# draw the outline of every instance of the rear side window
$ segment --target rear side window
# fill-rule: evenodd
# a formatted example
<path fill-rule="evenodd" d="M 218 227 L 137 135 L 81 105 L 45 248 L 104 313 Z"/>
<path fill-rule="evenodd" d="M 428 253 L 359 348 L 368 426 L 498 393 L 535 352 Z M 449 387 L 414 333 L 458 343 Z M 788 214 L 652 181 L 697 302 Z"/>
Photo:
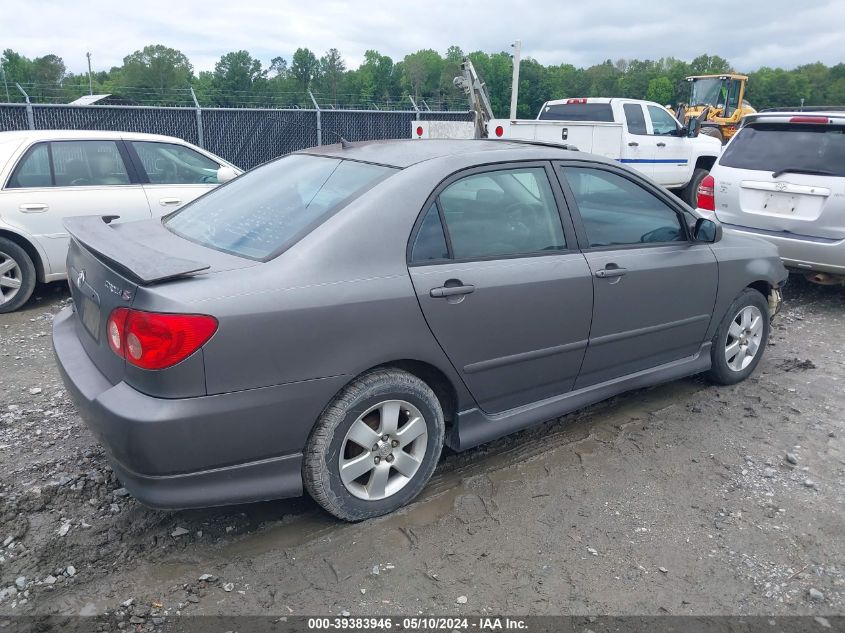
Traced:
<path fill-rule="evenodd" d="M 640 135 L 646 135 L 647 131 L 644 114 L 643 113 L 642 106 L 638 104 L 629 103 L 624 105 L 623 108 L 627 123 L 628 133 Z"/>
<path fill-rule="evenodd" d="M 452 257 L 456 259 L 469 259 L 537 253 L 565 249 L 565 243 L 561 221 L 545 169 L 538 167 L 491 171 L 468 176 L 449 185 L 439 196 L 448 234 Z"/>
<path fill-rule="evenodd" d="M 612 109 L 610 103 L 566 103 L 564 104 L 557 104 L 547 105 L 543 107 L 538 118 L 542 120 L 589 121 L 598 122 L 614 122 Z"/>
<path fill-rule="evenodd" d="M 725 149 L 719 163 L 728 167 L 773 172 L 795 170 L 845 177 L 845 126 L 802 124 L 757 123 L 740 130 L 732 141 Z"/>
<path fill-rule="evenodd" d="M 438 260 L 448 259 L 449 255 L 444 232 L 436 203 L 432 204 L 425 216 L 417 234 L 412 251 L 411 259 L 412 263 L 423 263 Z"/>
<path fill-rule="evenodd" d="M 164 220 L 165 226 L 177 235 L 211 248 L 254 259 L 267 259 L 282 251 L 347 203 L 355 196 L 366 191 L 396 170 L 387 167 L 331 158 L 305 155 L 291 155 L 251 171 L 187 205 Z"/>
<path fill-rule="evenodd" d="M 56 186 L 96 186 L 129 184 L 129 178 L 125 165 L 115 142 L 111 141 L 62 141 L 51 143 L 53 166 Z"/>
<path fill-rule="evenodd" d="M 29 149 L 18 164 L 6 188 L 29 188 L 52 187 L 52 179 L 50 167 L 48 143 L 41 143 Z"/>
<path fill-rule="evenodd" d="M 133 141 L 130 145 L 135 149 L 151 184 L 218 184 L 217 171 L 221 165 L 209 158 L 185 146 L 167 143 Z"/>

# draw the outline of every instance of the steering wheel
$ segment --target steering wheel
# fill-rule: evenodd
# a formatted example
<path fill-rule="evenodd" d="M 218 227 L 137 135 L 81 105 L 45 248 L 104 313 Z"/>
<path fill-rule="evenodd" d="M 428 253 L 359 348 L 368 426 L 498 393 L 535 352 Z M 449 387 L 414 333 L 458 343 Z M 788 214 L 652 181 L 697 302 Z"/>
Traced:
<path fill-rule="evenodd" d="M 201 180 L 203 183 L 207 183 L 216 184 L 218 183 L 217 177 L 212 175 L 204 175 Z"/>
<path fill-rule="evenodd" d="M 505 209 L 505 215 L 507 218 L 507 223 L 508 231 L 521 239 L 528 238 L 531 234 L 531 227 L 534 223 L 535 214 L 534 213 L 533 205 L 526 203 L 516 202 L 508 205 Z"/>
<path fill-rule="evenodd" d="M 677 241 L 680 235 L 680 230 L 676 227 L 666 226 L 648 232 L 641 236 L 640 241 L 641 243 L 662 242 L 668 242 Z"/>
<path fill-rule="evenodd" d="M 89 179 L 87 178 L 76 178 L 78 179 L 71 180 L 69 184 L 72 186 L 86 186 L 91 184 Z"/>

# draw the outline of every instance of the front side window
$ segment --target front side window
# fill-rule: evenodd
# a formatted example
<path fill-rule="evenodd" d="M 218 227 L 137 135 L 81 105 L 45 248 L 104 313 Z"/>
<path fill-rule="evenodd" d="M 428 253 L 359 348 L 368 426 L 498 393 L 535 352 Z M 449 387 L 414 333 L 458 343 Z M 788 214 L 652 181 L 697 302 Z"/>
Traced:
<path fill-rule="evenodd" d="M 394 168 L 332 158 L 295 154 L 275 161 L 251 171 L 187 205 L 165 219 L 165 227 L 178 235 L 211 248 L 254 259 L 265 259 L 279 253 L 348 202 L 394 172 Z"/>
<path fill-rule="evenodd" d="M 541 167 L 532 167 L 484 172 L 468 176 L 449 185 L 440 195 L 440 202 L 452 250 L 451 256 L 456 259 L 467 259 L 547 252 L 565 249 L 565 243 L 561 221 L 545 169 Z"/>
<path fill-rule="evenodd" d="M 681 241 L 687 239 L 677 213 L 659 198 L 628 179 L 611 172 L 595 168 L 563 167 L 562 172 L 575 198 L 590 247 L 600 247 Z"/>
<path fill-rule="evenodd" d="M 129 185 L 129 178 L 125 165 L 115 142 L 111 141 L 62 141 L 51 143 L 55 185 L 60 187 L 77 186 Z"/>
<path fill-rule="evenodd" d="M 168 143 L 132 141 L 131 144 L 136 151 L 151 184 L 218 184 L 217 171 L 220 167 L 218 163 L 190 148 L 181 145 Z"/>
<path fill-rule="evenodd" d="M 646 135 L 647 133 L 646 124 L 641 104 L 628 103 L 623 105 L 623 108 L 627 123 L 627 128 L 629 133 L 639 135 Z"/>
<path fill-rule="evenodd" d="M 649 116 L 651 120 L 653 129 L 653 134 L 658 135 L 677 135 L 678 123 L 668 112 L 656 106 L 648 105 Z"/>
<path fill-rule="evenodd" d="M 41 143 L 29 149 L 18 164 L 7 185 L 8 188 L 36 188 L 52 186 L 52 179 L 50 167 L 48 143 Z"/>

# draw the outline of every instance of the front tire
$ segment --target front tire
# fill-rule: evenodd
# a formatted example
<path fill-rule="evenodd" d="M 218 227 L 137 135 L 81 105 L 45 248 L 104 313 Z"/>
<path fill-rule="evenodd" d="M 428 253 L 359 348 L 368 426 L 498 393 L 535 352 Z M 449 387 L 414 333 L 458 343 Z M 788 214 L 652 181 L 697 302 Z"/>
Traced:
<path fill-rule="evenodd" d="M 744 380 L 753 372 L 760 360 L 767 344 L 770 330 L 768 303 L 761 293 L 747 287 L 733 303 L 718 327 L 711 349 L 711 368 L 708 375 L 713 382 L 723 385 L 735 384 Z"/>
<path fill-rule="evenodd" d="M 432 475 L 440 456 L 445 432 L 444 416 L 438 398 L 427 384 L 415 376 L 400 370 L 384 368 L 365 373 L 345 387 L 326 408 L 315 426 L 307 443 L 303 463 L 303 480 L 307 491 L 325 510 L 337 517 L 349 521 L 358 521 L 389 513 L 407 504 L 419 494 Z"/>
<path fill-rule="evenodd" d="M 34 264 L 26 251 L 17 244 L 5 238 L 0 237 L 0 313 L 7 313 L 15 311 L 25 304 L 32 294 L 36 281 L 36 273 Z"/>

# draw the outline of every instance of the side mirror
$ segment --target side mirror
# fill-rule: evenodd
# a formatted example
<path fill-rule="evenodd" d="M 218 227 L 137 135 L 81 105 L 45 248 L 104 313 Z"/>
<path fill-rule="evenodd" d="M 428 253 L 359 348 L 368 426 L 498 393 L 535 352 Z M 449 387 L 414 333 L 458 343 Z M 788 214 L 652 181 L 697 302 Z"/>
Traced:
<path fill-rule="evenodd" d="M 687 131 L 687 137 L 693 138 L 697 136 L 699 132 L 701 123 L 700 119 L 696 118 L 691 118 L 688 123 L 686 127 Z"/>
<path fill-rule="evenodd" d="M 706 218 L 698 218 L 693 229 L 693 239 L 695 242 L 714 243 L 720 241 L 722 237 L 722 227 L 720 223 Z"/>
<path fill-rule="evenodd" d="M 689 135 L 689 130 L 688 126 L 684 125 L 679 128 L 678 127 L 677 136 L 682 137 L 688 137 Z"/>
<path fill-rule="evenodd" d="M 221 166 L 217 171 L 216 178 L 217 176 L 217 182 L 220 184 L 227 182 L 234 179 L 238 175 L 236 171 L 230 167 L 225 166 Z"/>

